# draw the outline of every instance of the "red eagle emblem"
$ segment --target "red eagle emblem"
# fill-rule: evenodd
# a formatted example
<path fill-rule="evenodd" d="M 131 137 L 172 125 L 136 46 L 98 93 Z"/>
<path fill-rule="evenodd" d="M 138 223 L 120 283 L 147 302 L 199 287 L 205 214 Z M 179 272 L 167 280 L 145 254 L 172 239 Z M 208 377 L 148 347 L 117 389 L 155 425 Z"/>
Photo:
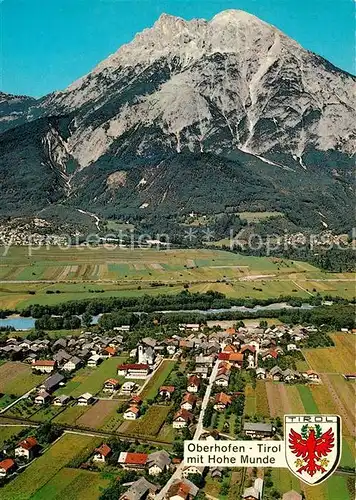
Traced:
<path fill-rule="evenodd" d="M 306 472 L 308 474 L 312 477 L 319 471 L 323 473 L 326 472 L 329 461 L 326 457 L 330 453 L 334 446 L 334 433 L 330 427 L 326 432 L 322 433 L 321 426 L 316 423 L 315 427 L 304 425 L 301 430 L 301 434 L 298 433 L 291 429 L 289 435 L 289 447 L 292 453 L 298 457 L 295 463 L 298 473 Z"/>

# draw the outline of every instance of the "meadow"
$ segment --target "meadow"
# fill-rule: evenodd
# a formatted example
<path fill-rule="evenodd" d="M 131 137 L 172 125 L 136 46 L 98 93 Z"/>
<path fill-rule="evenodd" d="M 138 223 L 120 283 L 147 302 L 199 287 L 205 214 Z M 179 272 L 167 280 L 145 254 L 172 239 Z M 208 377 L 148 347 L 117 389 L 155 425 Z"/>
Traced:
<path fill-rule="evenodd" d="M 30 255 L 28 247 L 12 247 L 6 255 L 2 256 L 0 268 L 0 300 L 3 308 L 22 308 L 31 304 L 54 304 L 71 300 L 110 296 L 135 296 L 140 294 L 178 293 L 186 283 L 190 284 L 192 291 L 200 292 L 216 290 L 235 298 L 245 297 L 264 298 L 288 295 L 303 298 L 318 292 L 322 295 L 338 295 L 350 298 L 355 295 L 355 281 L 352 273 L 336 274 L 324 272 L 308 263 L 275 258 L 245 256 L 223 251 L 206 249 L 168 250 L 144 249 L 117 249 L 77 247 L 62 249 L 55 247 L 33 249 Z"/>
<path fill-rule="evenodd" d="M 159 389 L 164 383 L 174 368 L 176 363 L 173 361 L 168 360 L 164 360 L 155 373 L 144 387 L 140 394 L 141 399 L 154 399 L 158 393 Z"/>
<path fill-rule="evenodd" d="M 49 481 L 32 496 L 30 500 L 61 500 L 65 498 L 72 500 L 81 500 L 84 498 L 87 500 L 96 500 L 99 498 L 101 490 L 105 488 L 109 485 L 110 480 L 104 477 L 100 474 L 101 473 L 77 469 L 63 468 Z"/>
<path fill-rule="evenodd" d="M 33 497 L 67 465 L 74 459 L 86 452 L 89 454 L 100 444 L 100 438 L 96 438 L 80 435 L 65 434 L 42 455 L 36 460 L 23 472 L 16 478 L 2 489 L 1 496 L 2 500 L 26 500 Z M 40 496 L 38 498 L 52 498 Z"/>
<path fill-rule="evenodd" d="M 41 383 L 46 377 L 46 375 L 35 375 L 32 373 L 31 366 L 27 364 L 18 362 L 6 362 L 0 366 L 0 393 L 9 395 L 14 394 L 12 395 L 20 396 Z"/>
<path fill-rule="evenodd" d="M 159 433 L 164 423 L 171 408 L 168 406 L 152 405 L 142 417 L 134 421 L 124 421 L 119 428 L 118 431 L 123 434 L 140 438 L 154 439 Z"/>
<path fill-rule="evenodd" d="M 105 381 L 110 378 L 121 379 L 117 375 L 117 366 L 125 362 L 128 356 L 119 356 L 106 359 L 96 368 L 91 368 L 85 367 L 77 371 L 72 379 L 62 388 L 56 391 L 56 395 L 65 394 L 74 397 L 78 397 L 84 393 L 88 392 L 94 396 L 101 392 L 103 386 Z"/>
<path fill-rule="evenodd" d="M 303 349 L 303 354 L 310 368 L 321 373 L 353 373 L 355 370 L 355 357 L 356 339 L 354 335 L 346 333 L 332 333 L 331 336 L 336 346 L 331 347 L 312 349 Z"/>

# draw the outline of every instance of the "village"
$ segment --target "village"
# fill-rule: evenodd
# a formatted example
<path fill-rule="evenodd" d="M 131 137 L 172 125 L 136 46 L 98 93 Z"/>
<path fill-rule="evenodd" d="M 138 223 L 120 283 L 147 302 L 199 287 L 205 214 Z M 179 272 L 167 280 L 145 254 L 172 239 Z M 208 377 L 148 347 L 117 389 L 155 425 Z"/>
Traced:
<path fill-rule="evenodd" d="M 132 333 L 130 325 L 121 325 L 108 332 L 100 332 L 97 327 L 84 331 L 77 336 L 69 335 L 55 339 L 45 337 L 30 339 L 16 336 L 16 332 L 10 333 L 0 347 L 0 360 L 16 369 L 25 367 L 31 374 L 31 380 L 41 380 L 20 396 L 9 394 L 0 411 L 0 415 L 22 423 L 40 426 L 49 423 L 60 428 L 65 435 L 93 431 L 99 442 L 84 458 L 81 466 L 91 470 L 119 470 L 132 473 L 119 489 L 121 500 L 161 499 L 182 500 L 205 497 L 204 486 L 208 481 L 224 481 L 227 469 L 183 465 L 183 439 L 225 440 L 236 439 L 251 439 L 278 440 L 284 438 L 281 418 L 269 415 L 248 414 L 249 389 L 264 384 L 316 386 L 322 384 L 320 374 L 307 366 L 301 350 L 311 339 L 327 335 L 312 326 L 269 325 L 263 321 L 252 327 L 241 323 L 224 328 L 219 325 L 179 324 L 173 331 L 143 337 L 133 349 L 129 339 Z M 28 464 L 46 455 L 30 426 L 25 437 L 2 451 L 0 466 L 0 478 L 5 485 L 29 471 Z M 250 485 L 241 492 L 240 498 L 255 500 L 266 498 L 266 478 L 250 477 Z M 280 497 L 284 500 L 302 500 L 301 493 L 281 490 Z M 344 373 L 345 380 L 355 379 L 354 373 Z"/>

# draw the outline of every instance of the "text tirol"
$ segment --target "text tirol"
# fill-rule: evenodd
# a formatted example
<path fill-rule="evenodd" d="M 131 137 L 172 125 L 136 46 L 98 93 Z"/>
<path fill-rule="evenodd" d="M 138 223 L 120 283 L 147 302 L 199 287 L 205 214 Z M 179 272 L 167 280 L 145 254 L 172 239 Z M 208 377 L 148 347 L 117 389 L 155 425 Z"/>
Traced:
<path fill-rule="evenodd" d="M 269 467 L 286 467 L 285 456 L 285 445 L 283 441 L 222 441 L 218 442 L 190 441 L 184 441 L 184 465 L 199 466 L 240 467 L 252 467 L 256 466 Z"/>

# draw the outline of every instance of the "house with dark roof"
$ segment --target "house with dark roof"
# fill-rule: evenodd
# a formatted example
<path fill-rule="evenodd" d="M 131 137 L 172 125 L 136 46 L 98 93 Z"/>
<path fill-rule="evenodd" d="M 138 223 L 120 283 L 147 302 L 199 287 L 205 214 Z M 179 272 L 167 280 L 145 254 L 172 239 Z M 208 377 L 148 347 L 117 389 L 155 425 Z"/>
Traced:
<path fill-rule="evenodd" d="M 270 437 L 274 434 L 276 429 L 275 428 L 272 424 L 268 423 L 258 422 L 257 423 L 251 422 L 245 422 L 244 425 L 243 430 L 245 435 L 254 438 L 259 437 L 261 438 L 266 437 Z"/>
<path fill-rule="evenodd" d="M 44 390 L 50 393 L 54 391 L 59 387 L 61 383 L 64 383 L 65 379 L 65 377 L 59 373 L 56 373 L 50 377 L 44 381 L 44 382 L 40 387 L 40 389 Z"/>
<path fill-rule="evenodd" d="M 155 498 L 157 490 L 160 489 L 156 485 L 152 484 L 143 477 L 142 477 L 137 480 L 133 482 L 127 491 L 119 497 L 119 500 L 141 500 L 143 499 L 148 500 L 152 500 Z"/>
<path fill-rule="evenodd" d="M 166 450 L 159 450 L 148 455 L 147 466 L 149 474 L 154 476 L 166 471 L 169 469 L 171 462 L 171 458 Z"/>

